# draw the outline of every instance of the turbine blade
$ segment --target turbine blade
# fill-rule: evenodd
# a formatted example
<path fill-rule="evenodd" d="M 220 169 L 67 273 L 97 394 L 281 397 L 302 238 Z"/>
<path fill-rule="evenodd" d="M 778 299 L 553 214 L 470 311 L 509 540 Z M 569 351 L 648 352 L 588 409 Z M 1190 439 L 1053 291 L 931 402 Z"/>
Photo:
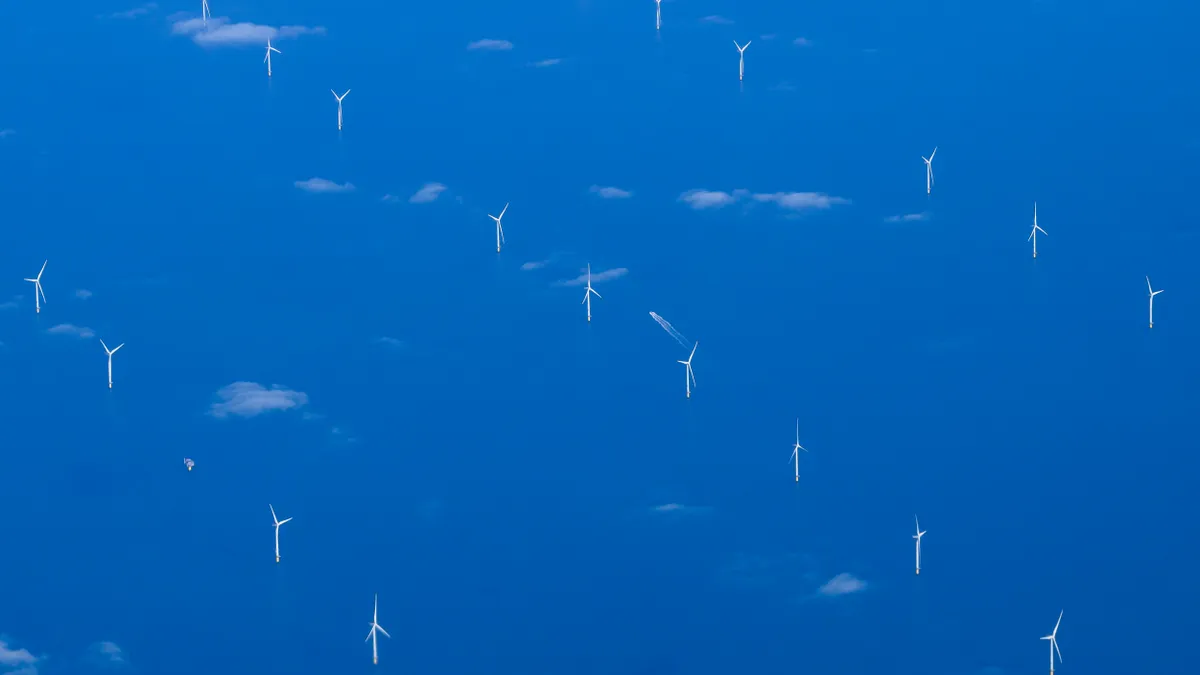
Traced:
<path fill-rule="evenodd" d="M 281 525 L 292 520 L 294 518 L 290 517 L 288 518 L 278 522 L 279 525 Z"/>
<path fill-rule="evenodd" d="M 100 339 L 101 344 L 105 351 L 111 353 L 102 339 Z"/>
<path fill-rule="evenodd" d="M 48 258 L 44 263 L 37 276 L 38 281 L 39 280 L 43 273 L 45 268 L 48 263 Z"/>
<path fill-rule="evenodd" d="M 1032 230 L 1031 233 L 1027 238 L 1027 242 L 1031 240 L 1033 236 L 1034 232 Z"/>
<path fill-rule="evenodd" d="M 602 297 L 598 292 L 593 289 L 590 289 L 590 292 L 597 296 L 595 297 L 602 298 Z"/>
<path fill-rule="evenodd" d="M 1052 631 L 1052 635 L 1056 635 L 1058 627 L 1060 625 L 1063 612 L 1063 610 L 1060 610 L 1060 616 L 1056 622 L 1056 624 L 1054 630 Z"/>
<path fill-rule="evenodd" d="M 1148 276 L 1146 276 L 1146 281 L 1148 288 L 1149 292 L 1153 293 L 1153 290 L 1149 280 Z"/>
<path fill-rule="evenodd" d="M 1051 643 L 1058 655 L 1060 665 L 1063 661 L 1062 656 L 1056 640 L 1051 640 Z"/>
<path fill-rule="evenodd" d="M 278 524 L 278 520 L 276 514 L 273 509 L 273 505 L 268 504 L 272 514 L 273 520 L 276 524 Z"/>
<path fill-rule="evenodd" d="M 506 203 L 499 217 L 500 218 L 502 218 L 506 211 L 510 203 Z"/>
<path fill-rule="evenodd" d="M 112 353 L 114 353 L 124 346 L 125 343 L 122 343 L 112 350 Z"/>
<path fill-rule="evenodd" d="M 373 624 L 372 627 L 365 640 L 363 641 L 365 642 L 370 640 L 375 631 L 375 627 Z"/>
<path fill-rule="evenodd" d="M 386 630 L 383 627 L 376 624 L 376 628 L 382 633 L 386 636 L 390 638 L 390 634 L 388 634 Z"/>

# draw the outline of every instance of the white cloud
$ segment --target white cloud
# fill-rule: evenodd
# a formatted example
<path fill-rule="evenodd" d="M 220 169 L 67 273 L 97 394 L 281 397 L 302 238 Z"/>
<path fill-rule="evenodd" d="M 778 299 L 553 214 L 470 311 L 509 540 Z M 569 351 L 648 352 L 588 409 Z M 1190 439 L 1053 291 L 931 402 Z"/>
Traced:
<path fill-rule="evenodd" d="M 470 43 L 466 46 L 468 50 L 479 50 L 502 51 L 510 50 L 514 47 L 513 43 L 507 40 L 489 39 L 482 39 Z"/>
<path fill-rule="evenodd" d="M 821 586 L 818 590 L 819 594 L 825 596 L 838 596 L 850 594 L 862 591 L 866 588 L 866 582 L 848 573 L 840 573 Z"/>
<path fill-rule="evenodd" d="M 530 271 L 540 269 L 548 265 L 551 261 L 549 258 L 544 260 L 527 262 L 521 265 L 521 270 L 526 271 Z M 15 302 L 10 304 L 15 307 Z"/>
<path fill-rule="evenodd" d="M 23 296 L 15 296 L 13 299 L 0 303 L 0 310 L 16 309 L 18 306 L 18 300 L 22 299 Z"/>
<path fill-rule="evenodd" d="M 828 209 L 835 205 L 849 204 L 849 200 L 839 197 L 831 196 L 825 193 L 805 192 L 779 192 L 775 193 L 754 194 L 753 198 L 760 202 L 773 202 L 781 208 L 796 211 L 815 209 Z"/>
<path fill-rule="evenodd" d="M 812 46 L 812 42 L 806 38 L 802 37 L 797 37 L 793 42 L 794 45 L 803 47 Z"/>
<path fill-rule="evenodd" d="M 0 130 L 0 139 L 16 134 L 15 130 L 8 128 Z"/>
<path fill-rule="evenodd" d="M 541 68 L 550 67 L 562 63 L 563 59 L 559 58 L 549 58 L 543 60 L 537 61 L 530 64 L 533 67 Z"/>
<path fill-rule="evenodd" d="M 676 515 L 708 513 L 711 509 L 710 507 L 696 506 L 691 506 L 673 502 L 652 507 L 651 512 L 658 514 L 676 514 Z"/>
<path fill-rule="evenodd" d="M 192 18 L 175 21 L 171 29 L 173 34 L 189 36 L 197 44 L 203 46 L 229 46 L 262 45 L 269 39 L 276 40 L 293 38 L 305 35 L 323 35 L 327 30 L 321 26 L 311 27 L 295 25 L 286 25 L 277 27 L 246 22 L 231 23 L 229 19 L 224 17 L 210 17 L 206 26 L 202 18 Z"/>
<path fill-rule="evenodd" d="M 744 190 L 736 190 L 731 193 L 720 191 L 711 191 L 703 189 L 693 189 L 682 194 L 678 199 L 692 208 L 697 210 L 713 208 L 720 208 L 732 204 L 748 192 Z"/>
<path fill-rule="evenodd" d="M 76 289 L 75 294 L 76 298 L 83 300 L 90 298 L 93 294 L 90 290 L 84 289 Z"/>
<path fill-rule="evenodd" d="M 400 199 L 398 196 L 389 193 L 384 195 L 380 200 L 386 203 L 396 203 L 400 201 Z"/>
<path fill-rule="evenodd" d="M 88 651 L 89 660 L 98 665 L 110 667 L 117 667 L 126 665 L 128 661 L 126 656 L 120 646 L 113 642 L 109 641 L 102 641 L 92 645 Z"/>
<path fill-rule="evenodd" d="M 225 418 L 231 415 L 249 418 L 273 410 L 288 410 L 306 405 L 308 401 L 307 394 L 279 385 L 273 385 L 269 388 L 257 383 L 241 381 L 229 384 L 216 392 L 217 401 L 211 405 L 209 414 L 217 418 Z"/>
<path fill-rule="evenodd" d="M 628 274 L 628 269 L 622 267 L 607 270 L 591 274 L 591 282 L 596 283 L 620 278 Z M 585 272 L 574 279 L 562 280 L 555 282 L 554 286 L 581 286 L 586 284 L 588 280 L 588 274 Z"/>
<path fill-rule="evenodd" d="M 431 182 L 424 185 L 413 195 L 407 200 L 411 203 L 427 203 L 435 201 L 441 193 L 447 189 L 446 185 L 436 182 Z"/>
<path fill-rule="evenodd" d="M 47 329 L 47 333 L 59 335 L 71 335 L 82 339 L 94 337 L 95 335 L 94 331 L 90 328 L 67 323 L 59 324 Z"/>
<path fill-rule="evenodd" d="M 355 188 L 353 184 L 349 183 L 340 184 L 324 178 L 316 177 L 301 181 L 295 181 L 294 186 L 300 189 L 312 193 L 336 193 L 353 191 Z"/>
<path fill-rule="evenodd" d="M 40 660 L 25 648 L 15 649 L 4 639 L 0 637 L 0 667 L 18 669 L 9 674 L 36 675 L 36 666 Z"/>
<path fill-rule="evenodd" d="M 775 34 L 765 34 L 760 36 L 760 39 L 766 41 L 772 40 L 776 38 L 778 36 Z"/>
<path fill-rule="evenodd" d="M 700 21 L 706 23 L 724 25 L 730 25 L 734 23 L 732 20 L 719 15 L 710 15 L 702 18 Z"/>
<path fill-rule="evenodd" d="M 393 348 L 400 348 L 404 347 L 404 342 L 396 338 L 387 336 L 382 336 L 375 339 L 374 343 Z"/>
<path fill-rule="evenodd" d="M 109 15 L 109 18 L 116 19 L 133 19 L 149 13 L 157 8 L 157 4 L 153 2 L 149 2 L 138 7 L 123 11 L 115 12 Z"/>
<path fill-rule="evenodd" d="M 633 193 L 619 188 L 608 186 L 610 187 L 596 185 L 592 185 L 589 189 L 590 192 L 606 199 L 622 199 L 631 197 Z"/>
<path fill-rule="evenodd" d="M 919 221 L 927 221 L 929 216 L 927 212 L 916 213 L 890 216 L 884 219 L 884 222 L 891 223 L 920 222 Z"/>

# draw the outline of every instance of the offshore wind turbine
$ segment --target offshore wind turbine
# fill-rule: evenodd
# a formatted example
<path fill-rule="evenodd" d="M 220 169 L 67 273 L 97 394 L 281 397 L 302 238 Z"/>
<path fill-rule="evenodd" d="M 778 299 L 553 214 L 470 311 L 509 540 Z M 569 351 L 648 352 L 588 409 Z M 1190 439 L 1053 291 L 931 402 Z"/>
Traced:
<path fill-rule="evenodd" d="M 1160 293 L 1166 289 L 1161 289 L 1157 291 L 1153 290 L 1147 275 L 1146 280 L 1149 291 L 1149 327 L 1153 329 L 1153 297 Z"/>
<path fill-rule="evenodd" d="M 1033 227 L 1030 236 L 1027 240 L 1028 241 L 1032 240 L 1033 244 L 1033 258 L 1037 258 L 1036 235 L 1039 231 L 1044 235 L 1049 236 L 1037 223 L 1037 212 L 1036 201 L 1034 207 Z"/>
<path fill-rule="evenodd" d="M 589 262 L 587 273 L 588 278 L 587 281 L 587 287 L 585 291 L 585 296 L 581 304 L 586 303 L 587 305 L 587 321 L 591 322 L 590 303 L 590 298 L 593 294 L 599 298 L 603 297 L 591 287 L 590 263 Z"/>
<path fill-rule="evenodd" d="M 744 51 L 751 43 L 749 40 L 746 45 L 740 46 L 734 39 L 734 43 L 739 52 L 739 81 L 744 80 Z"/>
<path fill-rule="evenodd" d="M 913 537 L 916 542 L 916 575 L 920 575 L 920 553 L 921 551 L 920 546 L 921 538 L 927 532 L 920 530 L 919 521 L 915 515 L 916 527 L 917 534 L 913 536 Z"/>
<path fill-rule="evenodd" d="M 106 352 L 108 357 L 108 388 L 111 389 L 113 384 L 112 379 L 112 356 L 125 344 L 123 343 L 110 350 L 107 347 L 103 340 L 101 339 L 102 346 Z"/>
<path fill-rule="evenodd" d="M 366 639 L 372 641 L 373 663 L 377 665 L 378 661 L 377 644 L 377 639 L 376 635 L 377 631 L 383 633 L 386 637 L 391 638 L 384 628 L 377 623 L 378 613 L 378 595 L 375 593 L 375 606 L 373 618 L 370 631 Z"/>
<path fill-rule="evenodd" d="M 269 504 L 274 523 L 275 533 L 275 552 L 276 562 L 280 563 L 279 542 L 279 530 L 282 524 L 288 522 L 293 519 L 290 517 L 283 520 L 282 521 L 278 519 L 273 509 L 273 506 Z"/>
<path fill-rule="evenodd" d="M 661 29 L 661 0 L 656 0 L 656 31 Z"/>
<path fill-rule="evenodd" d="M 932 162 L 937 150 L 936 145 L 934 150 L 928 158 L 922 157 L 927 169 L 927 194 L 931 194 L 931 188 L 934 182 L 932 168 Z"/>
<path fill-rule="evenodd" d="M 494 220 L 496 224 L 497 252 L 499 253 L 501 249 L 501 245 L 504 241 L 503 228 L 502 230 L 501 220 L 509 205 L 507 202 L 499 217 L 488 214 L 488 217 Z"/>
<path fill-rule="evenodd" d="M 272 74 L 271 63 L 271 52 L 273 51 L 276 53 L 281 53 L 281 51 L 271 45 L 269 37 L 267 41 L 266 54 L 264 60 L 268 67 L 268 74 L 269 78 Z"/>
<path fill-rule="evenodd" d="M 43 265 L 36 278 L 25 278 L 24 281 L 35 283 L 35 313 L 40 313 L 40 302 L 45 300 L 44 292 L 40 283 L 40 279 L 49 260 L 46 260 Z M 39 292 L 41 296 L 41 300 L 39 301 Z"/>
<path fill-rule="evenodd" d="M 799 442 L 799 432 L 798 425 L 799 421 L 797 418 L 796 425 L 796 439 L 792 455 L 790 459 L 795 461 L 795 481 L 798 482 L 799 476 L 798 464 L 799 460 L 798 452 L 801 450 L 808 452 Z"/>
<path fill-rule="evenodd" d="M 337 95 L 335 91 L 331 89 L 331 93 L 336 97 L 338 104 L 337 119 L 338 131 L 342 130 L 342 123 L 343 119 L 342 104 L 343 99 L 350 93 L 350 89 L 340 96 Z"/>
<path fill-rule="evenodd" d="M 1048 640 L 1050 643 L 1050 675 L 1054 674 L 1054 661 L 1055 651 L 1058 655 L 1059 663 L 1062 664 L 1062 659 L 1061 652 L 1057 644 L 1056 635 L 1059 625 L 1060 625 L 1063 612 L 1060 609 L 1060 615 L 1051 634 L 1040 638 L 1042 640 Z"/>
<path fill-rule="evenodd" d="M 698 341 L 694 346 L 688 360 L 684 361 L 679 359 L 677 362 L 685 365 L 685 381 L 687 398 L 690 398 L 690 388 L 695 385 L 695 381 L 694 374 L 691 363 L 698 345 Z"/>
<path fill-rule="evenodd" d="M 211 12 L 207 0 L 202 0 L 202 20 L 205 27 L 207 26 L 207 19 L 211 17 Z"/>

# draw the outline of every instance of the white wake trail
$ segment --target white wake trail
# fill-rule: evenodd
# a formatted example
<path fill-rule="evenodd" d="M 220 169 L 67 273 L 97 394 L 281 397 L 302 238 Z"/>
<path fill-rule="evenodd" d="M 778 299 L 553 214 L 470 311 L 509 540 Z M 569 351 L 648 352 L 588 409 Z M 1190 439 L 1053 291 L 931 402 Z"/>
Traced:
<path fill-rule="evenodd" d="M 648 312 L 652 318 L 678 342 L 684 347 L 687 348 L 691 346 L 690 341 L 678 331 L 667 321 L 655 312 Z"/>

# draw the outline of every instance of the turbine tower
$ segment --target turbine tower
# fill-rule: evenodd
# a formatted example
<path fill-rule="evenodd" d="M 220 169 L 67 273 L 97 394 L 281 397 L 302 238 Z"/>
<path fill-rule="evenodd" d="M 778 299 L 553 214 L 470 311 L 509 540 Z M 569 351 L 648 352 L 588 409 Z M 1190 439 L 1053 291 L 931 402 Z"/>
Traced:
<path fill-rule="evenodd" d="M 688 360 L 684 361 L 679 359 L 677 362 L 685 365 L 685 382 L 687 398 L 690 398 L 690 390 L 692 386 L 695 386 L 695 381 L 694 374 L 691 363 L 698 345 L 698 341 L 694 346 Z"/>
<path fill-rule="evenodd" d="M 739 81 L 744 80 L 744 51 L 750 44 L 749 40 L 745 46 L 739 46 L 735 39 L 734 43 L 739 52 Z"/>
<path fill-rule="evenodd" d="M 279 542 L 279 530 L 282 524 L 288 522 L 293 519 L 290 517 L 281 521 L 277 517 L 273 509 L 273 506 L 269 504 L 274 523 L 275 533 L 275 554 L 276 562 L 280 563 Z"/>
<path fill-rule="evenodd" d="M 656 31 L 661 29 L 661 0 L 656 0 Z"/>
<path fill-rule="evenodd" d="M 920 568 L 921 538 L 927 532 L 920 530 L 919 521 L 915 515 L 916 527 L 917 534 L 913 536 L 916 543 L 916 575 L 920 575 Z"/>
<path fill-rule="evenodd" d="M 790 459 L 795 461 L 795 481 L 798 482 L 799 478 L 798 464 L 799 460 L 798 452 L 801 450 L 808 452 L 799 442 L 799 434 L 798 425 L 799 421 L 797 418 L 796 425 L 796 439 L 792 455 Z"/>
<path fill-rule="evenodd" d="M 269 78 L 272 74 L 271 63 L 271 52 L 280 53 L 280 51 L 272 46 L 269 37 L 267 43 L 266 52 L 264 60 L 268 67 L 268 74 Z"/>
<path fill-rule="evenodd" d="M 1061 652 L 1058 646 L 1056 638 L 1056 634 L 1060 624 L 1063 612 L 1060 609 L 1060 615 L 1051 634 L 1040 638 L 1042 640 L 1048 640 L 1050 643 L 1050 675 L 1054 674 L 1054 658 L 1056 651 L 1058 654 L 1058 658 L 1060 665 L 1062 662 Z"/>
<path fill-rule="evenodd" d="M 591 322 L 590 301 L 590 297 L 594 294 L 598 299 L 603 297 L 591 287 L 590 263 L 589 262 L 587 272 L 587 287 L 585 291 L 585 296 L 581 304 L 586 303 L 587 307 L 587 321 Z"/>
<path fill-rule="evenodd" d="M 207 26 L 207 21 L 211 16 L 211 12 L 207 0 L 202 0 L 202 20 L 205 27 Z"/>
<path fill-rule="evenodd" d="M 1044 235 L 1049 236 L 1037 223 L 1037 207 L 1035 201 L 1034 208 L 1033 227 L 1030 235 L 1027 241 L 1032 241 L 1033 245 L 1033 252 L 1032 257 L 1036 259 L 1037 255 L 1036 239 L 1036 235 L 1039 231 Z"/>
<path fill-rule="evenodd" d="M 40 313 L 40 302 L 45 301 L 45 297 L 40 280 L 48 261 L 47 259 L 44 263 L 36 278 L 25 278 L 24 281 L 35 283 L 35 313 Z M 39 293 L 41 299 L 39 300 Z"/>
<path fill-rule="evenodd" d="M 1149 291 L 1149 327 L 1153 329 L 1153 298 L 1165 290 L 1164 288 L 1157 291 L 1153 290 L 1147 275 L 1146 280 Z"/>
<path fill-rule="evenodd" d="M 931 188 L 934 182 L 932 168 L 932 162 L 937 150 L 936 145 L 934 150 L 928 158 L 922 157 L 927 169 L 927 194 L 931 194 Z"/>
<path fill-rule="evenodd" d="M 125 344 L 123 343 L 110 350 L 107 347 L 103 340 L 101 339 L 102 346 L 107 353 L 108 361 L 108 388 L 112 389 L 113 382 L 112 379 L 112 356 Z"/>
<path fill-rule="evenodd" d="M 496 230 L 497 252 L 499 253 L 501 249 L 501 245 L 504 241 L 503 228 L 502 230 L 501 220 L 507 209 L 509 204 L 507 202 L 499 217 L 488 214 L 488 217 L 494 220 L 496 224 Z"/>
<path fill-rule="evenodd" d="M 337 95 L 335 91 L 331 89 L 331 93 L 334 95 L 338 102 L 337 121 L 338 131 L 342 130 L 342 123 L 343 119 L 342 104 L 343 99 L 350 93 L 350 89 L 340 96 Z"/>
<path fill-rule="evenodd" d="M 391 638 L 384 628 L 377 623 L 378 613 L 378 597 L 375 593 L 375 606 L 373 618 L 370 631 L 366 639 L 372 641 L 373 660 L 373 664 L 378 664 L 377 639 L 376 632 L 382 632 L 386 637 Z"/>

